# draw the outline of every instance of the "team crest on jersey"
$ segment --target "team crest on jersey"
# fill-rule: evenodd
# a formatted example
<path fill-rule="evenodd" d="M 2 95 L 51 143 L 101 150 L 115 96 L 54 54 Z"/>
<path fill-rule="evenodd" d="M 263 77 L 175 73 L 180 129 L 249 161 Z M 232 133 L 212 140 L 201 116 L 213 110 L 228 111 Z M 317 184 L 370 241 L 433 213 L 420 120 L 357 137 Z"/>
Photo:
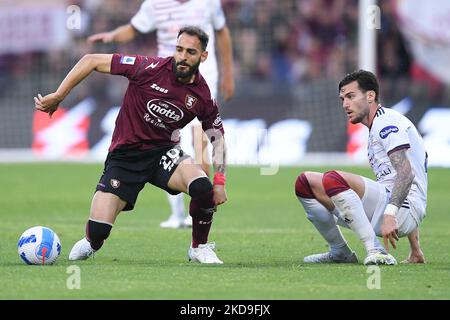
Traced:
<path fill-rule="evenodd" d="M 185 105 L 187 109 L 190 109 L 194 107 L 197 101 L 197 98 L 191 95 L 187 94 L 185 100 Z"/>
<path fill-rule="evenodd" d="M 120 186 L 120 181 L 116 179 L 110 179 L 110 183 L 113 188 L 116 189 Z"/>
<path fill-rule="evenodd" d="M 380 138 L 384 139 L 388 137 L 390 133 L 397 133 L 399 130 L 400 129 L 396 126 L 391 126 L 393 125 L 389 126 L 388 126 L 382 129 L 379 134 Z"/>

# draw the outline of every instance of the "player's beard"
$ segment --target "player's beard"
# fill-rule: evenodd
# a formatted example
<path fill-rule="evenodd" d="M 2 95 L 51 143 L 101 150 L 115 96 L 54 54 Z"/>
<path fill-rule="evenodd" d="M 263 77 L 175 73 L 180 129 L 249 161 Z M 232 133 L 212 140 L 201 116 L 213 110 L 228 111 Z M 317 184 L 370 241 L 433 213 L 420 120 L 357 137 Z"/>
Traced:
<path fill-rule="evenodd" d="M 197 73 L 199 68 L 200 62 L 200 58 L 197 63 L 193 65 L 190 65 L 183 61 L 177 62 L 173 59 L 173 69 L 177 78 L 182 82 L 189 82 L 193 75 Z M 177 68 L 180 65 L 189 67 L 186 71 L 182 71 Z"/>
<path fill-rule="evenodd" d="M 354 113 L 353 119 L 350 122 L 353 124 L 361 123 L 364 119 L 369 117 L 369 110 L 367 109 L 368 110 L 363 109 L 358 113 Z"/>

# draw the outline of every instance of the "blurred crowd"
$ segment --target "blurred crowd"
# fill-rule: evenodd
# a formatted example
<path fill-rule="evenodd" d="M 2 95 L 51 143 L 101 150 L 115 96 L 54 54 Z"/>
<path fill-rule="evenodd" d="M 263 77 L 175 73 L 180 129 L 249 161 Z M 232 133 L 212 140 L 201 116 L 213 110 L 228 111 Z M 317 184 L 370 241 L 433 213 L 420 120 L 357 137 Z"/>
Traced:
<path fill-rule="evenodd" d="M 358 0 L 222 0 L 224 9 L 233 40 L 237 79 L 272 80 L 294 83 L 322 77 L 339 77 L 357 66 Z M 81 8 L 82 18 L 81 30 L 70 32 L 74 45 L 61 52 L 34 52 L 21 54 L 20 64 L 11 66 L 9 57 L 0 58 L 0 67 L 9 69 L 13 75 L 26 71 L 30 66 L 43 65 L 34 63 L 36 59 L 46 60 L 55 72 L 59 69 L 66 70 L 68 64 L 79 59 L 84 53 L 91 52 L 127 51 L 131 53 L 156 54 L 155 38 L 154 34 L 140 36 L 133 43 L 124 45 L 101 45 L 89 46 L 86 42 L 86 37 L 94 33 L 110 30 L 129 21 L 141 4 L 142 0 L 128 0 L 126 6 L 122 0 L 80 0 L 69 2 L 77 5 Z M 394 76 L 408 73 L 410 68 L 410 58 L 402 37 L 396 25 L 395 18 L 390 1 L 382 1 L 382 25 L 378 33 L 379 73 Z"/>
<path fill-rule="evenodd" d="M 239 74 L 256 79 L 273 79 L 277 81 L 299 82 L 305 80 L 321 78 L 338 78 L 347 72 L 357 68 L 358 6 L 358 0 L 262 0 L 243 1 L 233 0 L 225 0 L 224 5 L 230 27 L 234 36 L 235 54 L 238 64 Z M 398 76 L 407 74 L 410 66 L 410 58 L 403 39 L 398 29 L 391 2 L 384 0 L 381 4 L 382 17 L 381 28 L 378 32 L 379 74 Z"/>

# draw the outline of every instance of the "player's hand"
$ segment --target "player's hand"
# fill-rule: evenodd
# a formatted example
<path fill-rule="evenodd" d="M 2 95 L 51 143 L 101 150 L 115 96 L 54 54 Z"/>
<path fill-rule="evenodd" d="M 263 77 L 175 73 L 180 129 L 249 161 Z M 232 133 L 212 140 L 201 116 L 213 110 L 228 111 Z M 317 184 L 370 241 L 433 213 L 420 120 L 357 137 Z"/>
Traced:
<path fill-rule="evenodd" d="M 35 105 L 35 109 L 49 114 L 50 118 L 52 115 L 57 109 L 62 99 L 57 93 L 52 93 L 42 97 L 39 93 L 37 97 L 34 97 Z"/>
<path fill-rule="evenodd" d="M 400 262 L 403 264 L 419 264 L 426 263 L 423 252 L 419 249 L 417 250 L 411 251 L 407 259 Z"/>
<path fill-rule="evenodd" d="M 227 201 L 227 197 L 225 187 L 224 185 L 215 185 L 213 186 L 214 200 L 215 206 L 221 205 Z"/>
<path fill-rule="evenodd" d="M 100 41 L 104 43 L 108 43 L 113 42 L 113 40 L 114 36 L 112 32 L 105 32 L 101 33 L 95 34 L 89 37 L 88 37 L 87 41 L 90 43 L 94 43 L 95 42 Z"/>
<path fill-rule="evenodd" d="M 231 73 L 224 73 L 220 85 L 220 92 L 223 97 L 224 101 L 227 101 L 231 99 L 234 95 L 235 89 L 235 85 L 233 77 Z"/>
<path fill-rule="evenodd" d="M 396 243 L 399 239 L 398 234 L 398 228 L 397 221 L 395 217 L 396 216 L 388 215 L 384 215 L 383 220 L 383 222 L 381 228 L 381 233 L 384 241 L 384 245 L 387 251 L 389 251 L 389 242 L 390 242 L 393 248 L 396 249 Z"/>

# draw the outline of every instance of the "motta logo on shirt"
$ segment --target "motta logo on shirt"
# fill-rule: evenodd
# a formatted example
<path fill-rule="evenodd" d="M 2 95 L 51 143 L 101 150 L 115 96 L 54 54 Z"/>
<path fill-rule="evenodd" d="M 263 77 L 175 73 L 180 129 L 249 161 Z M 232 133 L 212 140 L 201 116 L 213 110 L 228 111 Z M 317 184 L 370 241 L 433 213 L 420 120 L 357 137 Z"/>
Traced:
<path fill-rule="evenodd" d="M 184 115 L 183 111 L 178 107 L 171 103 L 160 99 L 151 99 L 147 104 L 147 109 L 153 117 L 157 118 L 157 119 L 166 123 L 172 123 L 180 121 Z"/>

